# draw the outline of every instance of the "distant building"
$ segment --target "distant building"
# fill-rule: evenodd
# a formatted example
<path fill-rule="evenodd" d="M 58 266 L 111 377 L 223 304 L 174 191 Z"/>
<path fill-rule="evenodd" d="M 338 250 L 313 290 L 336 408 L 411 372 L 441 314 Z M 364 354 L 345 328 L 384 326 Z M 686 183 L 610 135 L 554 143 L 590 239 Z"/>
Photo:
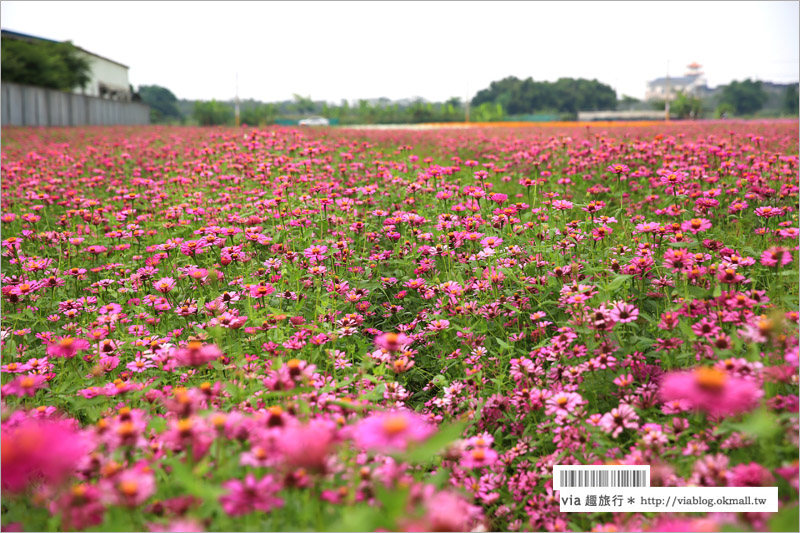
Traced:
<path fill-rule="evenodd" d="M 707 85 L 707 81 L 698 63 L 693 63 L 687 66 L 687 71 L 682 77 L 670 77 L 658 78 L 648 82 L 645 97 L 647 101 L 661 100 L 666 101 L 672 101 L 681 92 L 699 97 L 704 95 L 710 91 Z"/>
<path fill-rule="evenodd" d="M 90 80 L 83 89 L 74 89 L 73 93 L 119 101 L 131 101 L 132 97 L 128 75 L 129 67 L 120 63 L 75 46 L 88 59 L 91 68 L 90 75 Z M 2 30 L 2 38 L 24 40 L 30 42 L 59 42 L 52 40 L 7 30 Z"/>

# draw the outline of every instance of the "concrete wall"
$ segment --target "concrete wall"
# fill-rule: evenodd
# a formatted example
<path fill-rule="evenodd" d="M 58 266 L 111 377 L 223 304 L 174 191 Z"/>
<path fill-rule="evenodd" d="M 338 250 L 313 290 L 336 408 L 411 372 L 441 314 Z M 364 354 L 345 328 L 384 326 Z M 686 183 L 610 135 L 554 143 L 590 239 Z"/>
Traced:
<path fill-rule="evenodd" d="M 150 123 L 149 106 L 139 103 L 113 101 L 55 90 L 3 82 L 0 87 L 0 101 L 2 120 L 2 126 L 72 126 L 95 125 L 142 125 Z"/>
<path fill-rule="evenodd" d="M 628 111 L 605 111 L 583 112 L 578 112 L 578 121 L 605 120 L 665 120 L 665 111 L 661 110 L 630 110 Z"/>

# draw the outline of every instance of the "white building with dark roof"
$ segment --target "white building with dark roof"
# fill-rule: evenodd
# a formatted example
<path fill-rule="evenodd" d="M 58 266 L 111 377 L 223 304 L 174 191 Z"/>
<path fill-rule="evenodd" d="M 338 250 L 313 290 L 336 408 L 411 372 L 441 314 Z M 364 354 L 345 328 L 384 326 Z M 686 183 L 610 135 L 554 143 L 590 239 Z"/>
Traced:
<path fill-rule="evenodd" d="M 132 96 L 129 83 L 128 66 L 86 50 L 80 47 L 74 46 L 86 57 L 90 65 L 90 80 L 83 89 L 76 88 L 73 93 L 120 101 L 130 101 Z M 59 42 L 52 40 L 3 29 L 2 38 L 16 39 L 31 42 L 41 41 L 46 42 Z"/>
<path fill-rule="evenodd" d="M 682 92 L 688 94 L 699 96 L 709 91 L 704 73 L 700 70 L 702 66 L 697 63 L 693 63 L 687 66 L 687 71 L 683 76 L 658 78 L 648 82 L 644 100 L 652 101 L 656 100 L 669 101 L 674 100 L 678 93 Z"/>

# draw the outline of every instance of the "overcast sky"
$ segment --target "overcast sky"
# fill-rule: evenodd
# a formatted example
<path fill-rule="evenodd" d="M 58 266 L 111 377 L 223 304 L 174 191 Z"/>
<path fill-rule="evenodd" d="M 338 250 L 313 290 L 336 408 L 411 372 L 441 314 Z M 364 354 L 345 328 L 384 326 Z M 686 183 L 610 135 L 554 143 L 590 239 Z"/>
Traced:
<path fill-rule="evenodd" d="M 165 86 L 180 98 L 225 100 L 235 96 L 237 72 L 240 97 L 271 101 L 292 99 L 293 93 L 338 103 L 341 99 L 422 97 L 435 101 L 470 95 L 507 75 L 553 81 L 561 77 L 595 78 L 613 87 L 618 93 L 643 98 L 647 80 L 666 75 L 681 75 L 692 61 L 701 63 L 711 87 L 750 77 L 774 82 L 795 82 L 799 77 L 798 45 L 800 38 L 798 2 L 205 2 L 35 2 L 2 1 L 2 28 L 57 40 L 72 40 L 76 45 L 129 66 L 132 85 L 154 84 Z"/>

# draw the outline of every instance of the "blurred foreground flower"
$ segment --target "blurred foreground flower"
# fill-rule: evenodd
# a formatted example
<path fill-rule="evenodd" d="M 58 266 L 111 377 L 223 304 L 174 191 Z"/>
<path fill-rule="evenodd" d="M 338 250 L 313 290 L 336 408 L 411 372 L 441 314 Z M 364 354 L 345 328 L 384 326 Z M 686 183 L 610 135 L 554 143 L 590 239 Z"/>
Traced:
<path fill-rule="evenodd" d="M 14 492 L 22 491 L 31 484 L 38 481 L 49 483 L 59 483 L 71 475 L 74 471 L 78 462 L 88 450 L 89 445 L 82 435 L 65 422 L 53 421 L 25 420 L 19 426 L 2 428 L 2 489 Z"/>
<path fill-rule="evenodd" d="M 763 392 L 754 382 L 729 376 L 726 372 L 713 368 L 702 367 L 689 372 L 675 372 L 665 375 L 662 380 L 659 393 L 662 401 L 667 402 L 678 400 L 688 401 L 695 408 L 715 415 L 728 416 L 752 410 L 756 405 Z"/>
<path fill-rule="evenodd" d="M 433 433 L 433 429 L 422 415 L 406 411 L 394 411 L 371 416 L 363 420 L 356 425 L 354 438 L 357 444 L 363 448 L 384 453 L 405 450 L 410 442 L 419 442 L 425 440 Z"/>

